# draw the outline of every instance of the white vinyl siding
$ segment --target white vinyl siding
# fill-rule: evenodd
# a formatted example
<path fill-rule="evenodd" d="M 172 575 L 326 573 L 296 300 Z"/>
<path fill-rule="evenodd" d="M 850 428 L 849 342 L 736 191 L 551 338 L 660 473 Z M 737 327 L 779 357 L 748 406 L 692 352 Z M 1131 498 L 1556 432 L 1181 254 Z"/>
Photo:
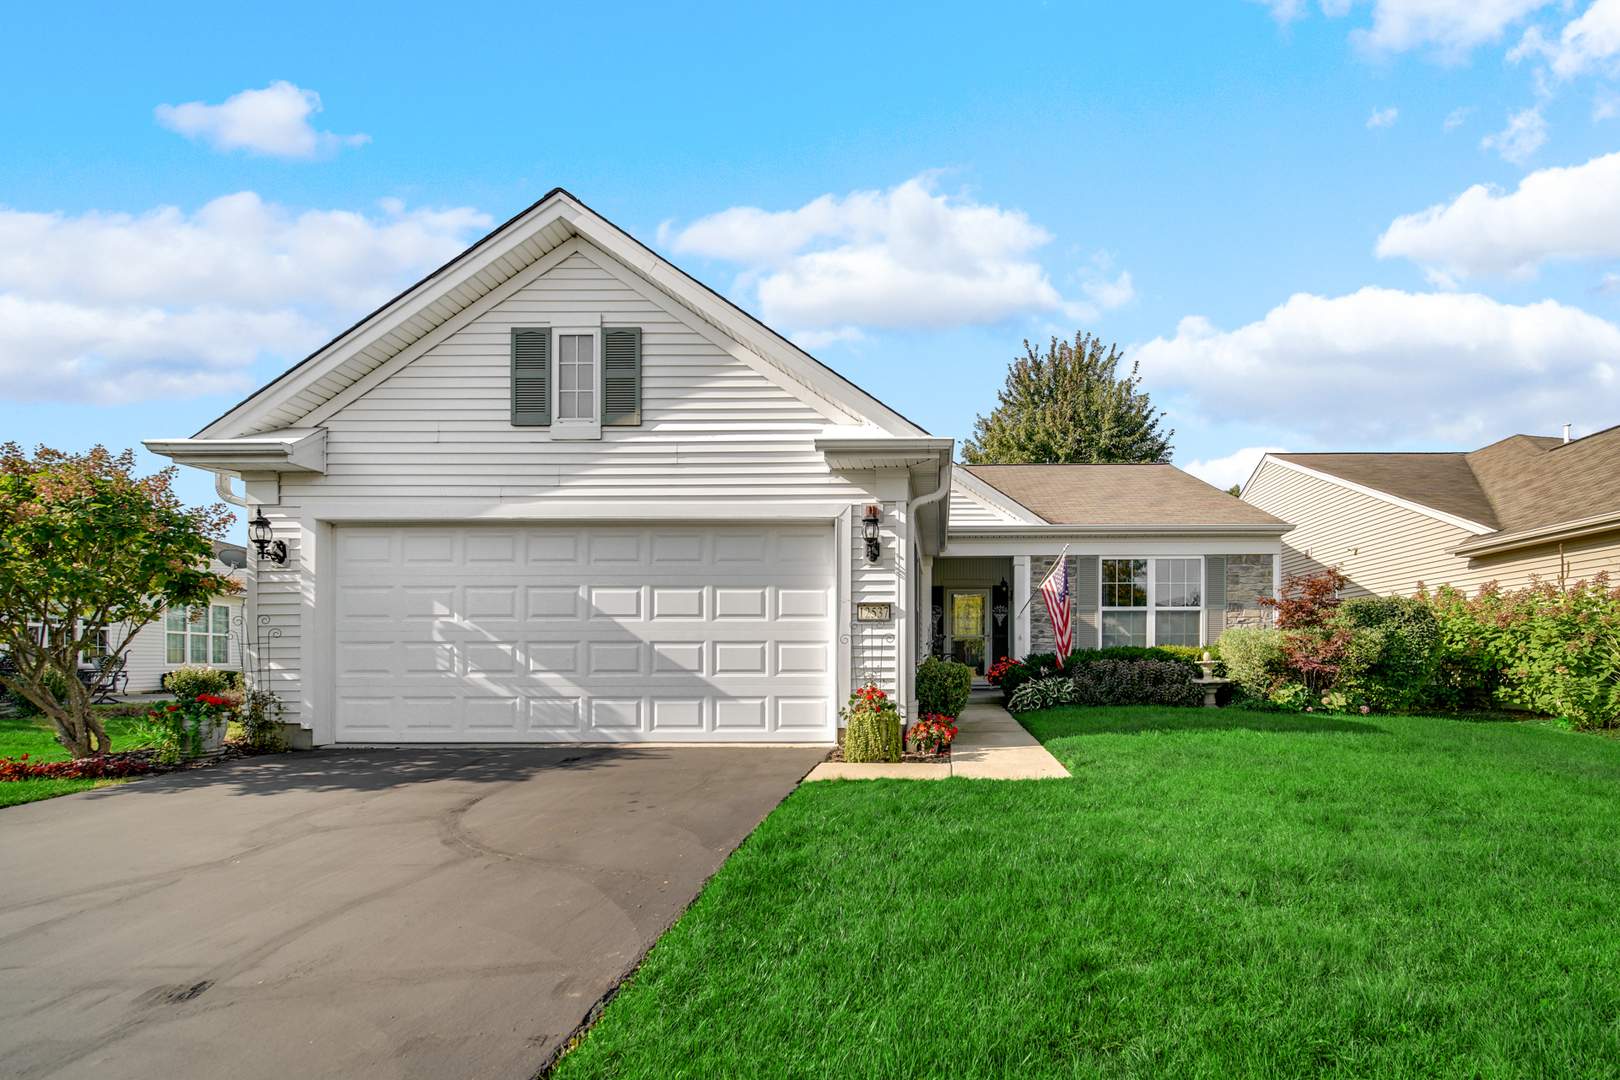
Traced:
<path fill-rule="evenodd" d="M 761 505 L 862 505 L 871 495 L 850 479 L 832 472 L 813 442 L 833 421 L 605 269 L 609 257 L 583 243 L 580 249 L 321 422 L 328 432 L 326 474 L 282 474 L 279 504 L 264 511 L 291 551 L 286 567 L 260 564 L 255 635 L 263 647 L 262 667 L 288 705 L 288 719 L 318 726 L 326 713 L 324 676 L 314 671 L 332 617 L 317 610 L 321 569 L 312 567 L 303 542 L 325 521 L 342 522 L 359 507 L 370 518 L 396 512 L 399 520 L 463 521 L 521 506 L 523 515 L 544 515 L 547 501 L 567 500 L 571 517 L 589 521 L 592 503 L 623 519 L 638 504 L 724 505 L 723 520 L 746 520 Z M 599 441 L 555 441 L 545 428 L 512 426 L 511 417 L 511 330 L 516 327 L 596 325 L 607 327 L 641 328 L 640 426 L 602 426 Z M 887 557 L 878 567 L 856 566 L 853 598 L 898 602 L 893 561 Z M 886 640 L 868 655 L 873 668 L 893 688 L 897 663 L 891 624 Z"/>

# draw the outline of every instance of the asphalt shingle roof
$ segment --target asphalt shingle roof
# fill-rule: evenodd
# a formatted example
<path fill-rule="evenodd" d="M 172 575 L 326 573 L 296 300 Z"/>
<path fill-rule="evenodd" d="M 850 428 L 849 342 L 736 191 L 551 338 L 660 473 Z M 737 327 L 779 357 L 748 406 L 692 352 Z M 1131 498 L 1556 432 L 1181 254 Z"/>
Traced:
<path fill-rule="evenodd" d="M 972 465 L 960 466 L 1052 524 L 1101 525 L 1184 525 L 1283 524 L 1279 519 L 1168 464 L 1029 464 L 1021 465 Z"/>

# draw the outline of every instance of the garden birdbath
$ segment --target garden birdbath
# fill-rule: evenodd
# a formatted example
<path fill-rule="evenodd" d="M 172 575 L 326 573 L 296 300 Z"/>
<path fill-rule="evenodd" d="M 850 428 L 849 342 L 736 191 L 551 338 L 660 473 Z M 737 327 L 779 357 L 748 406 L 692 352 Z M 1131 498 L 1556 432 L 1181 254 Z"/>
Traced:
<path fill-rule="evenodd" d="M 1219 686 L 1230 683 L 1231 679 L 1214 677 L 1213 669 L 1219 662 L 1213 659 L 1208 651 L 1204 651 L 1202 660 L 1196 661 L 1203 671 L 1203 677 L 1191 680 L 1204 688 L 1204 708 L 1217 708 L 1216 697 Z"/>

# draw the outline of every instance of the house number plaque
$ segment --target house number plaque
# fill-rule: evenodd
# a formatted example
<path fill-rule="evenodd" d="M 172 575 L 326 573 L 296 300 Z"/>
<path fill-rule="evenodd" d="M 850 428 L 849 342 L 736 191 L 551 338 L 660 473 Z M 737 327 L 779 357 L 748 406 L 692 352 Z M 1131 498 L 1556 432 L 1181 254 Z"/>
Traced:
<path fill-rule="evenodd" d="M 858 603 L 856 607 L 856 620 L 860 623 L 885 623 L 892 620 L 892 603 Z"/>

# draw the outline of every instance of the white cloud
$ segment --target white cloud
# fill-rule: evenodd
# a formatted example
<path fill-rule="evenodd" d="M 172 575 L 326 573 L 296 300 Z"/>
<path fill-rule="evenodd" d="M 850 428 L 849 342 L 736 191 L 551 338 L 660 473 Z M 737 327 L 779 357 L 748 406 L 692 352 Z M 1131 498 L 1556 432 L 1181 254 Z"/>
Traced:
<path fill-rule="evenodd" d="M 1496 149 L 1502 158 L 1516 164 L 1522 164 L 1546 142 L 1546 125 L 1540 111 L 1540 106 L 1536 106 L 1509 114 L 1507 127 L 1503 131 L 1485 136 L 1480 143 L 1481 149 Z"/>
<path fill-rule="evenodd" d="M 1443 123 L 1443 132 L 1448 134 L 1463 124 L 1474 111 L 1474 106 L 1456 108 L 1448 115 Z"/>
<path fill-rule="evenodd" d="M 1247 481 L 1263 456 L 1268 453 L 1286 453 L 1286 448 L 1278 446 L 1259 446 L 1243 448 L 1225 457 L 1203 461 L 1193 461 L 1179 466 L 1184 470 L 1212 485 L 1224 490 Z"/>
<path fill-rule="evenodd" d="M 1366 125 L 1369 130 L 1386 129 L 1393 126 L 1398 116 L 1398 108 L 1394 107 L 1381 109 L 1375 108 L 1367 120 Z"/>
<path fill-rule="evenodd" d="M 677 253 L 701 255 L 743 265 L 739 289 L 755 289 L 762 317 L 771 324 L 802 330 L 823 330 L 853 327 L 932 330 L 995 322 L 1022 315 L 1059 311 L 1077 320 L 1096 317 L 1092 305 L 1067 301 L 1053 287 L 1044 268 L 1029 255 L 1052 238 L 1022 212 L 936 194 L 932 175 L 923 175 L 885 191 L 859 191 L 842 198 L 826 194 L 796 210 L 770 212 L 752 207 L 735 207 L 706 217 L 677 232 L 671 222 L 659 227 L 659 242 Z"/>
<path fill-rule="evenodd" d="M 1499 39 L 1509 26 L 1549 4 L 1553 0 L 1374 0 L 1372 27 L 1355 31 L 1352 36 L 1359 45 L 1371 52 L 1400 52 L 1431 46 L 1445 59 L 1460 59 L 1477 46 Z M 1348 2 L 1333 3 L 1323 2 L 1324 13 L 1331 15 L 1347 14 L 1353 5 Z"/>
<path fill-rule="evenodd" d="M 1556 41 L 1549 41 L 1539 27 L 1532 27 L 1525 34 L 1520 44 L 1507 55 L 1511 61 L 1534 56 L 1544 57 L 1553 75 L 1565 80 L 1584 74 L 1613 74 L 1620 54 L 1620 0 L 1594 0 L 1583 14 L 1566 24 Z"/>
<path fill-rule="evenodd" d="M 264 90 L 244 90 L 216 106 L 197 101 L 174 106 L 162 104 L 153 111 L 158 124 L 188 137 L 205 139 L 220 151 L 243 149 L 273 156 L 311 158 L 335 151 L 343 146 L 357 146 L 370 141 L 370 137 L 362 134 L 342 136 L 316 131 L 309 118 L 323 108 L 318 94 L 285 81 L 274 81 Z"/>
<path fill-rule="evenodd" d="M 1129 271 L 1122 271 L 1114 281 L 1110 282 L 1105 279 L 1088 281 L 1082 284 L 1082 289 L 1101 310 L 1115 310 L 1132 302 L 1137 297 Z"/>
<path fill-rule="evenodd" d="M 1484 185 L 1474 185 L 1450 203 L 1397 218 L 1378 241 L 1376 252 L 1380 257 L 1400 256 L 1459 277 L 1493 275 L 1528 277 L 1545 260 L 1620 256 L 1620 153 L 1613 153 L 1578 166 L 1541 169 L 1527 175 L 1511 195 Z"/>
<path fill-rule="evenodd" d="M 855 327 L 845 327 L 835 330 L 811 331 L 800 331 L 791 335 L 792 342 L 802 349 L 809 351 L 824 348 L 831 344 L 840 343 L 857 344 L 868 340 L 867 336 Z"/>
<path fill-rule="evenodd" d="M 1466 444 L 1499 432 L 1576 419 L 1602 426 L 1610 421 L 1607 410 L 1620 386 L 1620 328 L 1587 312 L 1549 300 L 1524 306 L 1506 305 L 1481 295 L 1416 294 L 1370 287 L 1336 299 L 1298 293 L 1257 322 L 1225 332 L 1199 316 L 1183 319 L 1173 339 L 1158 338 L 1129 351 L 1151 388 L 1185 395 L 1206 422 L 1239 422 L 1289 427 L 1328 447 L 1379 446 L 1410 440 L 1437 440 Z"/>
<path fill-rule="evenodd" d="M 111 403 L 242 391 L 252 383 L 246 369 L 259 358 L 292 358 L 305 353 L 464 248 L 468 230 L 489 226 L 489 218 L 470 209 L 408 211 L 391 201 L 378 218 L 345 211 L 308 211 L 295 216 L 246 191 L 214 200 L 192 215 L 168 206 L 141 215 L 89 213 L 72 216 L 0 209 L 0 395 L 15 400 L 60 400 Z"/>
<path fill-rule="evenodd" d="M 1307 5 L 1306 0 L 1250 0 L 1250 2 L 1261 3 L 1270 9 L 1273 18 L 1280 24 L 1285 26 L 1292 22 L 1305 17 L 1307 13 Z"/>

